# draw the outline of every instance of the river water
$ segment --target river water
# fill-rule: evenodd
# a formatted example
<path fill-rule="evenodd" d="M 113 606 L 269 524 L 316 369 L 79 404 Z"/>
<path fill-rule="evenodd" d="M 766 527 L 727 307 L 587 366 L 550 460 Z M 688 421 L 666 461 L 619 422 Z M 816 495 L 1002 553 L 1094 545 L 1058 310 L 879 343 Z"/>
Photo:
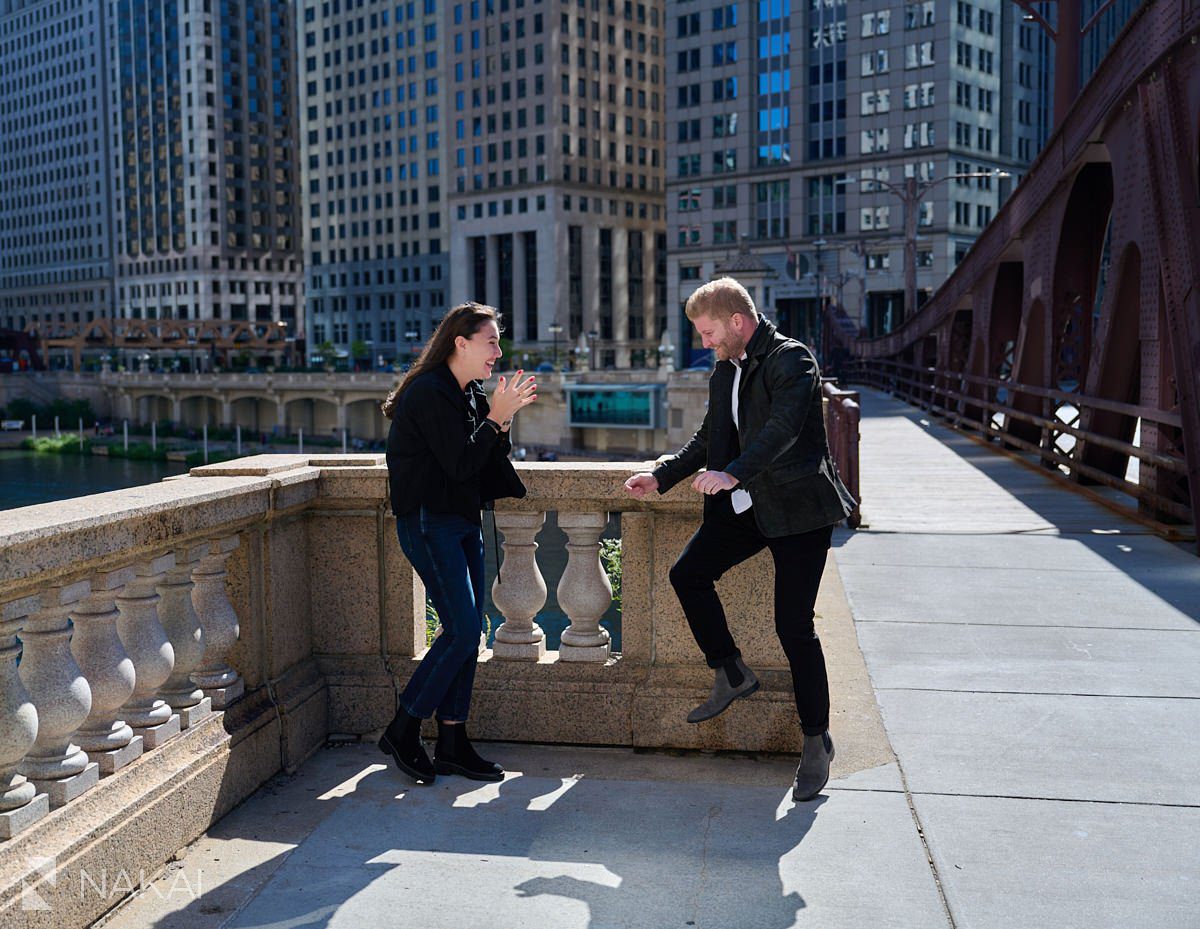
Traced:
<path fill-rule="evenodd" d="M 142 461 L 94 456 L 42 454 L 13 449 L 0 449 L 0 510 L 78 497 L 156 482 L 169 475 L 183 473 L 187 468 L 184 462 Z"/>
<path fill-rule="evenodd" d="M 182 462 L 138 461 L 100 456 L 42 454 L 12 449 L 0 449 L 0 511 L 52 501 L 68 499 L 156 482 L 169 475 L 184 473 L 187 466 Z M 570 622 L 557 603 L 556 589 L 567 563 L 566 536 L 557 526 L 556 513 L 547 513 L 546 527 L 539 533 L 537 559 L 548 589 L 546 604 L 536 619 L 545 631 L 548 648 L 557 650 L 561 633 Z M 492 531 L 491 514 L 484 514 L 484 531 L 486 559 L 487 599 L 485 609 L 493 627 L 503 620 L 491 599 L 490 587 L 496 575 L 495 538 Z M 620 648 L 620 613 L 614 602 L 601 621 L 612 635 L 614 651 Z M 613 516 L 604 537 L 619 538 L 619 518 Z"/>

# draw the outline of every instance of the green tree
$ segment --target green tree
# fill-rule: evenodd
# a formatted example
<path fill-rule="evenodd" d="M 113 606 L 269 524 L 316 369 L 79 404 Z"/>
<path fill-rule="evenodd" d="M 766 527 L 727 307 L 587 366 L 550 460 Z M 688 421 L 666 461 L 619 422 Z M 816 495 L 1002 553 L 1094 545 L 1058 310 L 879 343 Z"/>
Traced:
<path fill-rule="evenodd" d="M 327 340 L 317 345 L 313 354 L 320 359 L 320 364 L 325 367 L 333 367 L 336 363 L 336 349 L 334 345 L 331 341 Z"/>
<path fill-rule="evenodd" d="M 612 598 L 617 604 L 618 610 L 621 610 L 622 551 L 622 541 L 619 537 L 615 539 L 603 539 L 600 543 L 600 558 L 612 587 Z"/>

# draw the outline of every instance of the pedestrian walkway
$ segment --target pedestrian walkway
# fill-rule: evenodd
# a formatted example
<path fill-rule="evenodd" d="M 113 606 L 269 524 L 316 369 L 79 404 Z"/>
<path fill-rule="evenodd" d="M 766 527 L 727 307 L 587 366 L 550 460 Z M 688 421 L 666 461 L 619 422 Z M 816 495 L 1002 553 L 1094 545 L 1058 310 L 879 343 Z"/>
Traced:
<path fill-rule="evenodd" d="M 818 801 L 797 806 L 787 796 L 794 760 L 514 745 L 488 746 L 510 773 L 500 786 L 444 778 L 430 788 L 413 788 L 368 743 L 325 749 L 293 776 L 277 778 L 203 837 L 150 888 L 107 921 L 105 929 L 262 929 L 416 927 L 423 929 L 787 929 L 794 926 L 827 929 L 1187 929 L 1200 926 L 1200 748 L 1200 560 L 1036 473 L 878 394 L 864 394 L 862 485 L 867 531 L 837 534 L 835 554 L 845 591 L 831 572 L 819 607 L 834 691 L 835 777 Z M 887 735 L 880 730 L 851 629 L 856 629 Z"/>
<path fill-rule="evenodd" d="M 1200 636 L 1200 560 L 1018 462 L 996 455 L 971 439 L 930 422 L 922 413 L 881 394 L 863 395 L 862 491 L 868 531 L 840 537 L 836 557 L 886 727 L 956 927 L 978 928 L 1200 927 Z"/>

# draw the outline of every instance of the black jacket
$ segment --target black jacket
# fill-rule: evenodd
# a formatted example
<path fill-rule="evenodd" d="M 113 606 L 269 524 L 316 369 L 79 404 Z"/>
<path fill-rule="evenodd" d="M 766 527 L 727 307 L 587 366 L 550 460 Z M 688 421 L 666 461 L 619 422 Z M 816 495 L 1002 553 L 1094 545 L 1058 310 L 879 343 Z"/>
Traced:
<path fill-rule="evenodd" d="M 512 447 L 506 434 L 499 434 L 483 421 L 490 409 L 482 384 L 472 380 L 464 392 L 446 363 L 419 375 L 401 394 L 389 433 L 386 456 L 393 513 L 402 516 L 424 505 L 431 512 L 457 514 L 481 525 L 481 508 L 490 508 L 491 502 L 504 497 L 525 497 L 526 490 L 507 456 Z"/>
<path fill-rule="evenodd" d="M 777 538 L 809 531 L 839 522 L 851 513 L 856 503 L 838 476 L 829 455 L 822 406 L 818 364 L 808 346 L 780 334 L 769 321 L 762 319 L 746 347 L 747 357 L 739 386 L 739 422 L 736 446 L 733 441 L 732 390 L 735 371 L 732 361 L 718 362 L 710 379 L 708 411 L 699 430 L 680 451 L 653 470 L 661 494 L 702 467 L 732 474 L 751 495 L 756 523 L 764 538 Z M 715 498 L 705 497 L 705 516 L 709 514 Z"/>

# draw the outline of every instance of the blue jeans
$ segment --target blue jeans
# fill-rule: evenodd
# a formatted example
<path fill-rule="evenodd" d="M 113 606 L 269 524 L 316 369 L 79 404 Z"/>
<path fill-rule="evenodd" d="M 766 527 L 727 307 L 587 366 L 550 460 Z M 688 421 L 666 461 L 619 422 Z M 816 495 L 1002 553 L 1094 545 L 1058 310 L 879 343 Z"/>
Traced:
<path fill-rule="evenodd" d="M 458 515 L 430 513 L 423 507 L 397 519 L 399 544 L 424 584 L 441 621 L 442 632 L 422 659 L 400 698 L 401 706 L 409 715 L 424 719 L 436 712 L 439 719 L 448 722 L 465 722 L 468 716 L 476 669 L 479 642 L 484 620 L 484 544 L 480 527 Z"/>

